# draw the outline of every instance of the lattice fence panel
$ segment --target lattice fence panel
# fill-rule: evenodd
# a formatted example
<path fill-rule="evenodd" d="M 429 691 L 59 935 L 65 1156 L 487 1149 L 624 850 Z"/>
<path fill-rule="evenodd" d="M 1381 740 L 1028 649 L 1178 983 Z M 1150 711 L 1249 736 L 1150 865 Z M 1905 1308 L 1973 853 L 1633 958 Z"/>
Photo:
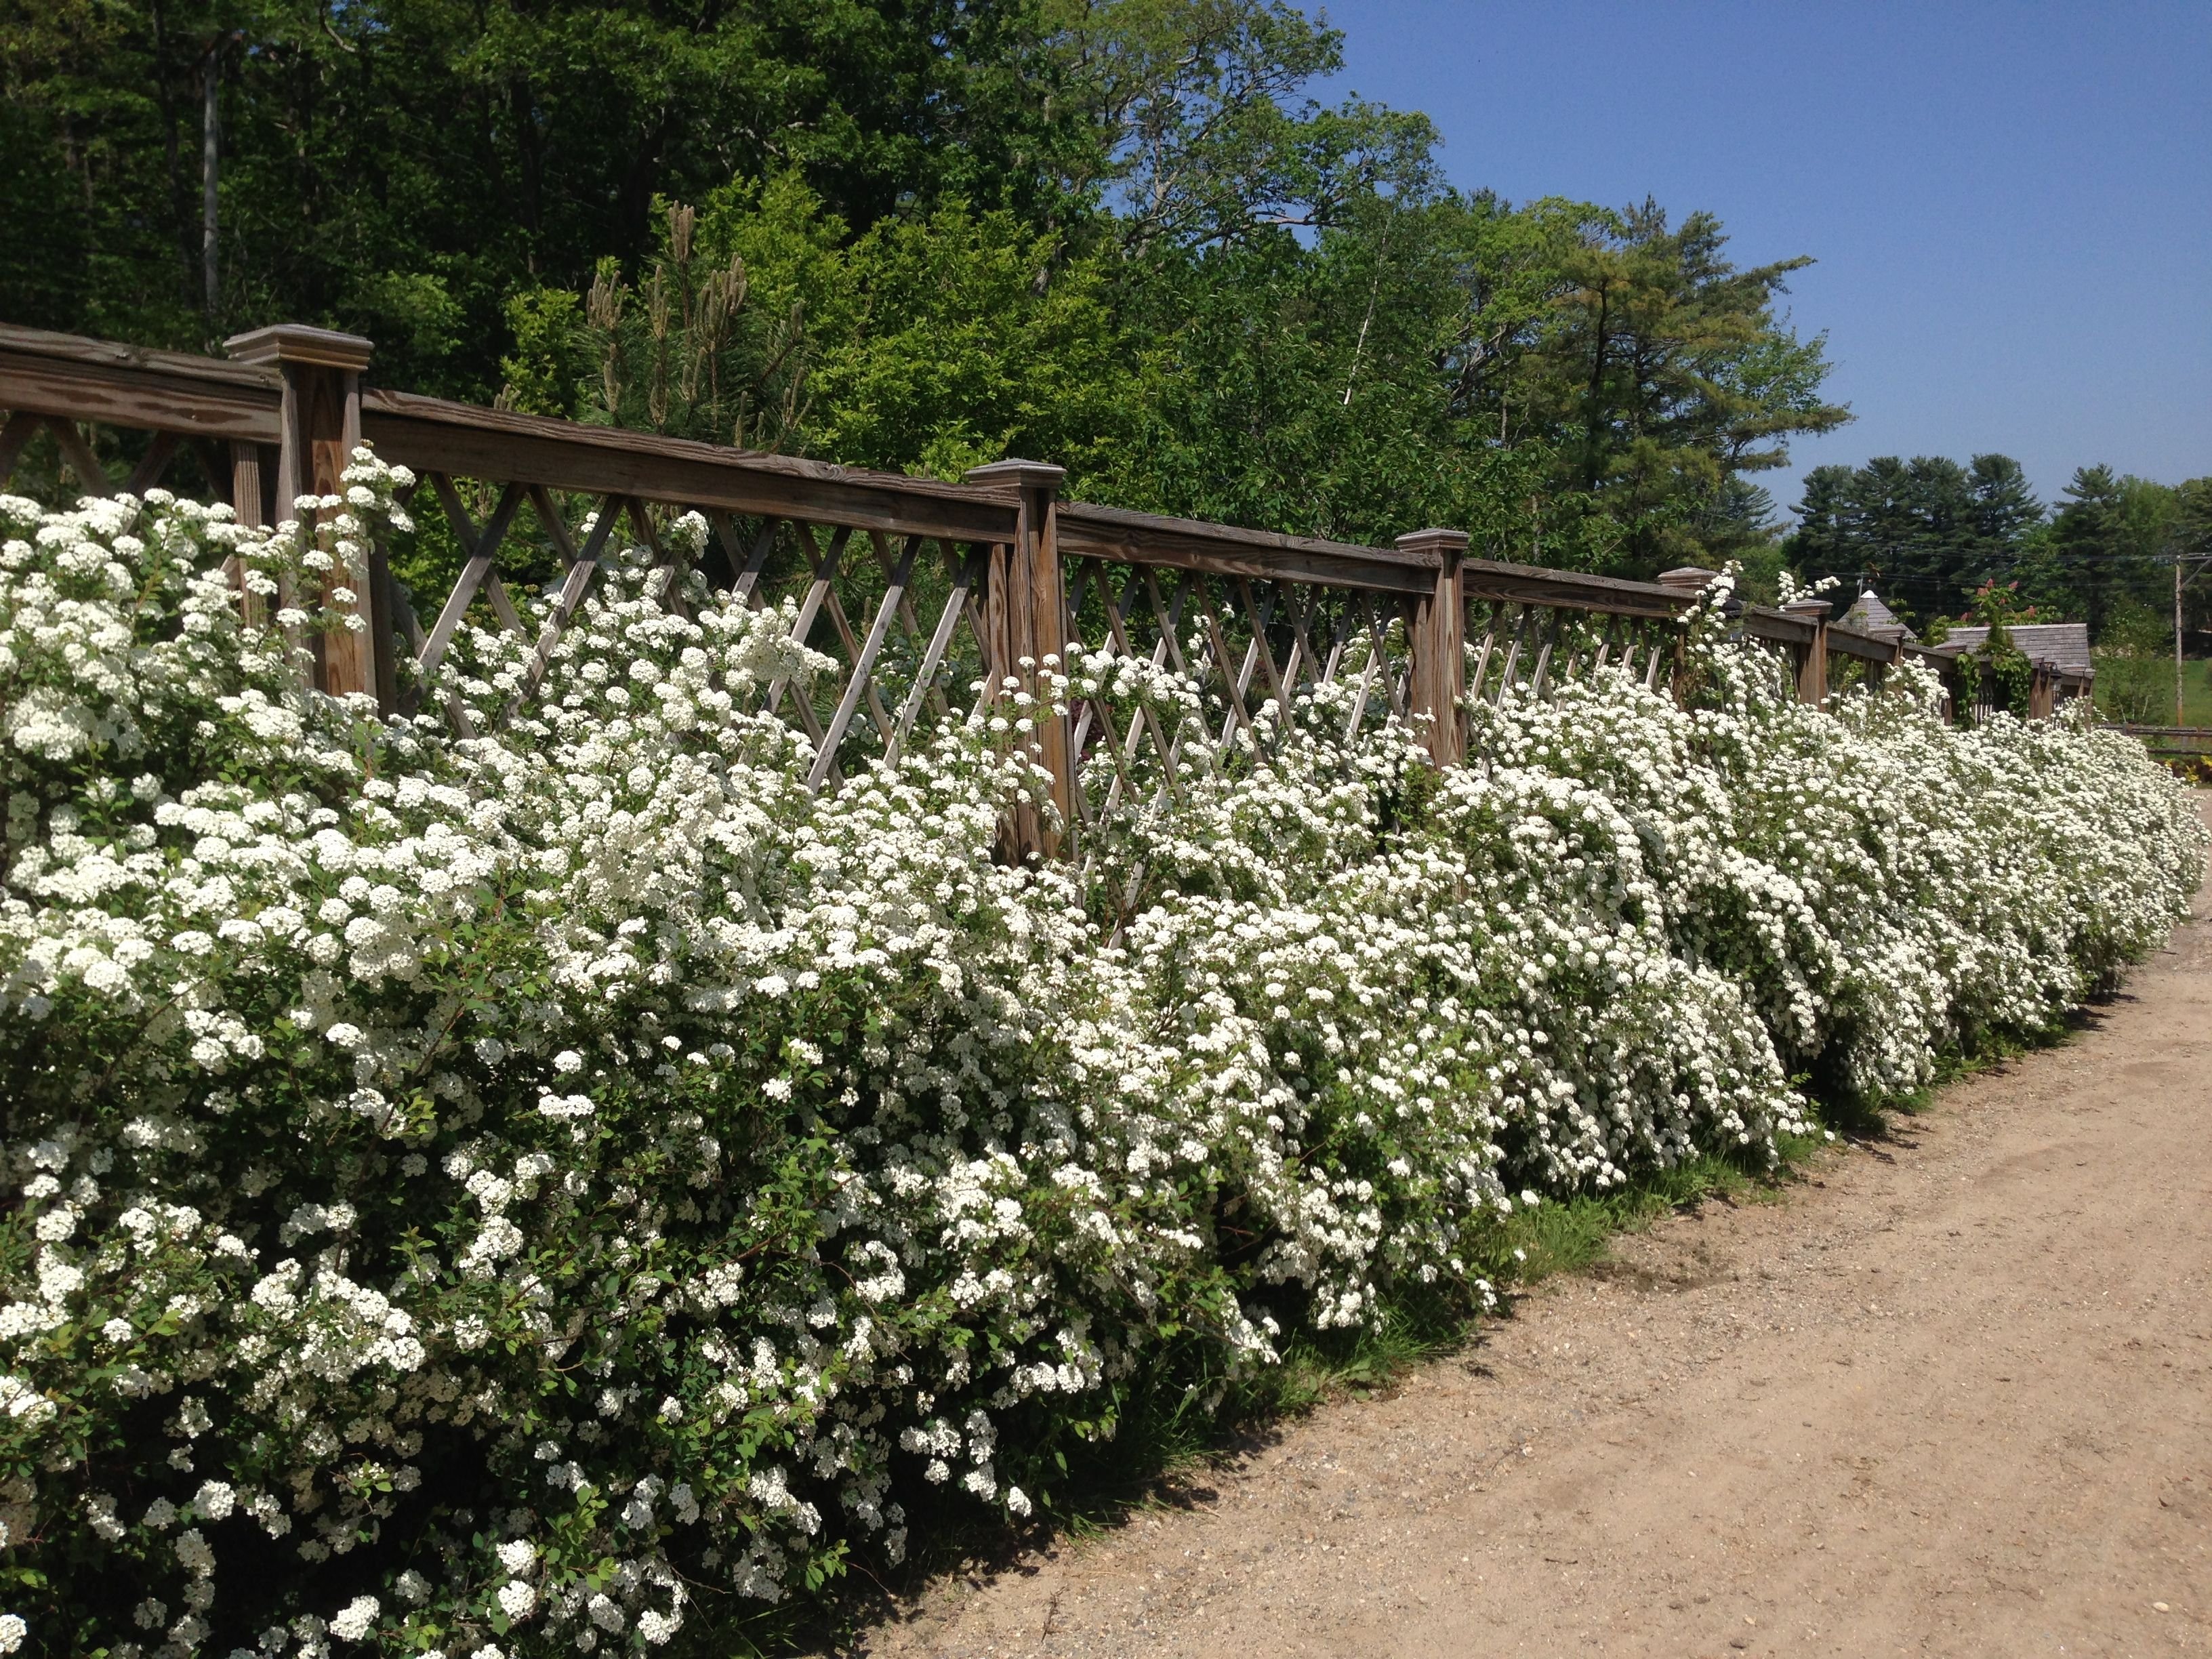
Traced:
<path fill-rule="evenodd" d="M 894 757 L 949 716 L 971 708 L 981 670 L 980 599 L 983 562 L 978 551 L 958 543 L 708 511 L 709 538 L 698 568 L 712 589 L 732 593 L 754 608 L 778 607 L 791 616 L 793 636 L 832 665 L 807 681 L 778 680 L 756 693 L 750 712 L 767 711 L 804 732 L 817 751 L 809 787 L 830 787 L 876 759 Z M 531 646 L 531 661 L 518 708 L 542 683 L 555 647 L 590 599 L 614 548 L 644 546 L 665 573 L 654 586 L 665 603 L 681 606 L 684 571 L 669 547 L 668 520 L 685 509 L 615 495 L 557 494 L 538 486 L 472 483 L 431 472 L 412 491 L 419 532 L 429 510 L 459 568 L 433 612 L 416 610 L 421 596 L 401 596 L 399 623 L 410 647 L 415 691 L 445 662 L 462 624 L 514 634 Z M 448 700 L 446 714 L 459 731 L 469 728 L 459 700 Z"/>
<path fill-rule="evenodd" d="M 1402 616 L 1395 598 L 1364 592 L 1085 559 L 1070 560 L 1066 578 L 1072 639 L 1180 676 L 1198 688 L 1197 708 L 1120 707 L 1107 696 L 1080 699 L 1072 711 L 1079 775 L 1079 813 L 1091 822 L 1129 801 L 1156 805 L 1179 794 L 1187 779 L 1263 758 L 1283 742 L 1285 709 L 1296 719 L 1328 719 L 1349 732 L 1406 714 L 1408 669 Z M 1316 697 L 1322 687 L 1340 688 L 1329 700 Z"/>
<path fill-rule="evenodd" d="M 1604 669 L 1629 674 L 1649 688 L 1660 684 L 1668 674 L 1677 631 L 1670 623 L 1529 603 L 1479 600 L 1471 604 L 1468 633 L 1466 684 L 1469 699 L 1494 705 L 1513 697 L 1542 697 L 1563 683 L 1585 679 Z"/>
<path fill-rule="evenodd" d="M 0 485 L 41 500 L 65 503 L 82 495 L 143 495 L 157 485 L 204 499 L 228 499 L 233 466 L 228 446 L 208 440 L 187 441 L 175 433 L 88 426 L 57 416 L 16 412 L 0 423 Z"/>

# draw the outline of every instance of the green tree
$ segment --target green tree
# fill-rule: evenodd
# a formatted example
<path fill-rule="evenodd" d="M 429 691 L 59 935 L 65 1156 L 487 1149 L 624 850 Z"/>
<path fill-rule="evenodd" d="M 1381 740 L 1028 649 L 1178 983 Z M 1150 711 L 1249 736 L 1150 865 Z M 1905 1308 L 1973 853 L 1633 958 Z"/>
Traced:
<path fill-rule="evenodd" d="M 1163 241 L 1185 247 L 1218 246 L 1286 226 L 1316 228 L 1338 225 L 1377 193 L 1417 197 L 1434 191 L 1436 132 L 1426 117 L 1355 99 L 1331 109 L 1299 95 L 1306 83 L 1341 70 L 1343 33 L 1278 0 L 1050 0 L 1045 13 L 1052 56 L 1093 128 L 1092 167 L 1070 185 L 1106 191 L 1118 210 L 1115 228 L 1133 251 Z"/>
<path fill-rule="evenodd" d="M 635 264 L 653 252 L 658 197 L 697 201 L 729 180 L 795 169 L 836 213 L 861 228 L 908 204 L 957 196 L 1036 216 L 1057 201 L 1092 134 L 1079 100 L 1058 103 L 1034 5 L 969 6 L 952 0 L 549 0 L 529 6 L 455 7 L 438 0 L 373 0 L 334 8 L 299 0 L 30 0 L 7 33 L 1 173 L 46 185 L 52 236 L 0 259 L 0 312 L 19 321 L 198 348 L 239 327 L 283 318 L 357 328 L 378 339 L 380 374 L 415 388 L 484 396 L 497 386 L 507 299 L 536 286 L 586 287 L 603 257 Z M 199 285 L 201 78 L 211 62 L 220 76 L 222 290 L 210 313 Z"/>
<path fill-rule="evenodd" d="M 1766 549 L 1771 505 L 1754 483 L 1795 436 L 1846 418 L 1819 396 L 1826 358 L 1775 309 L 1795 261 L 1738 270 L 1716 219 L 1445 190 L 1426 118 L 1355 100 L 1326 106 L 1308 88 L 1342 67 L 1341 34 L 1282 0 L 553 0 L 471 9 L 432 1 L 30 0 L 5 37 L 0 201 L 50 234 L 0 241 L 0 314 L 34 324 L 190 349 L 280 318 L 368 333 L 384 383 L 722 441 L 943 473 L 1012 449 L 1061 462 L 1093 498 L 1370 540 L 1432 521 L 1465 526 L 1489 552 L 1637 574 Z M 209 304 L 201 259 L 201 91 L 213 83 L 220 131 L 219 288 Z"/>
<path fill-rule="evenodd" d="M 1826 368 L 1824 337 L 1802 339 L 1773 309 L 1788 275 L 1810 263 L 1802 258 L 1741 270 L 1723 255 L 1727 238 L 1715 216 L 1695 212 L 1674 228 L 1663 210 L 1650 202 L 1610 217 L 1566 258 L 1564 272 L 1571 285 L 1528 357 L 1522 385 L 1534 420 L 1554 438 L 1562 460 L 1559 485 L 1598 497 L 1626 532 L 1631 564 L 1645 571 L 1709 553 L 1698 523 L 1721 510 L 1729 478 L 1784 465 L 1788 437 L 1833 429 L 1849 412 L 1819 398 Z"/>
<path fill-rule="evenodd" d="M 2044 515 L 2017 461 L 1993 453 L 1974 456 L 1966 466 L 1943 457 L 1876 457 L 1856 468 L 1827 465 L 1806 475 L 1797 526 L 1784 550 L 1790 566 L 1807 580 L 1835 575 L 1849 587 L 1872 586 L 1901 616 L 1924 623 L 1962 613 L 1986 582 L 2010 582 L 2032 549 Z"/>
<path fill-rule="evenodd" d="M 2181 520 L 2178 491 L 2099 465 L 2077 469 L 2053 515 L 2048 537 L 2022 562 L 2022 586 L 2041 606 L 2088 621 L 2094 636 L 2101 639 L 2112 622 L 2130 606 L 2163 612 L 2171 620 L 2172 544 Z"/>

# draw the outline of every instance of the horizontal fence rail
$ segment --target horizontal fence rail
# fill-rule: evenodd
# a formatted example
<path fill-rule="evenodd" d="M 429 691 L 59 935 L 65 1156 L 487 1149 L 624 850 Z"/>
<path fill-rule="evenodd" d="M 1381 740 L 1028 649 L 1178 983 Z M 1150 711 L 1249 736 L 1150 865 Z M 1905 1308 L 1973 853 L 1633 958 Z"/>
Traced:
<path fill-rule="evenodd" d="M 2184 757 L 2212 757 L 2212 727 L 2162 726 L 2117 722 L 2109 728 L 2141 739 L 2153 754 L 2162 758 Z"/>
<path fill-rule="evenodd" d="M 1614 668 L 1655 689 L 1676 674 L 1681 619 L 1715 574 L 1686 568 L 1650 584 L 1469 557 L 1460 532 L 1421 530 L 1376 548 L 1060 500 L 1060 468 L 1007 460 L 948 483 L 501 410 L 364 385 L 370 342 L 323 330 L 283 325 L 234 337 L 216 360 L 0 325 L 0 483 L 41 439 L 80 493 L 139 493 L 161 483 L 228 501 L 243 523 L 273 523 L 302 495 L 331 495 L 356 444 L 413 471 L 414 548 L 376 547 L 354 603 L 368 626 L 322 637 L 314 674 L 325 690 L 372 695 L 387 713 L 409 713 L 479 628 L 516 636 L 534 690 L 623 531 L 669 568 L 659 589 L 673 602 L 678 556 L 662 549 L 673 515 L 696 511 L 711 528 L 702 572 L 748 605 L 787 608 L 794 636 L 836 665 L 808 684 L 771 684 L 759 706 L 802 728 L 814 747 L 811 785 L 823 788 L 908 746 L 945 716 L 1024 694 L 1057 815 L 1023 810 L 1006 826 L 1008 855 L 1046 854 L 1133 793 L 1172 795 L 1179 774 L 1216 767 L 1239 744 L 1279 741 L 1279 714 L 1326 688 L 1347 731 L 1391 718 L 1424 720 L 1431 753 L 1447 765 L 1463 757 L 1468 709 Z M 1785 659 L 1807 702 L 1917 660 L 1959 689 L 1958 651 L 1842 626 L 1817 599 L 1783 607 L 1736 606 L 1741 637 Z M 1102 696 L 1053 715 L 1042 678 L 1071 644 L 1152 662 L 1204 688 L 1198 709 L 1118 711 Z M 2030 713 L 2046 715 L 2088 679 L 2036 664 Z M 101 429 L 124 471 L 100 459 Z M 540 596 L 528 618 L 517 586 Z M 416 591 L 431 569 L 445 591 Z"/>

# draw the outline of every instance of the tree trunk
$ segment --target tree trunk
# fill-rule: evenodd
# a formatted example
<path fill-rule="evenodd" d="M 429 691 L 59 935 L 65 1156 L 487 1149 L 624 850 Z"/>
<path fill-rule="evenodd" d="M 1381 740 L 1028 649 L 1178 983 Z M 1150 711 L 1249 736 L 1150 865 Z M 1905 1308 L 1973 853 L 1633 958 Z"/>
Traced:
<path fill-rule="evenodd" d="M 1602 380 L 1607 342 L 1607 331 L 1609 320 L 1609 289 L 1601 281 L 1600 303 L 1586 414 L 1585 491 L 1594 492 L 1598 481 L 1599 462 L 1598 436 L 1601 422 Z"/>
<path fill-rule="evenodd" d="M 209 49 L 202 65 L 203 98 L 203 136 L 202 270 L 205 314 L 212 324 L 218 312 L 218 234 L 219 94 L 222 41 L 220 37 Z"/>

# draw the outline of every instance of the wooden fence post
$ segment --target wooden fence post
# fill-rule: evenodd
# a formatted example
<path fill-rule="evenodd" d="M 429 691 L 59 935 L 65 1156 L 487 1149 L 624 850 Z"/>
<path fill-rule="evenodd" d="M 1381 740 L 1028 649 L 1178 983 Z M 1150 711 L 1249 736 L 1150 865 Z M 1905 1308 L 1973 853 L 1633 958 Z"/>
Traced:
<path fill-rule="evenodd" d="M 1934 667 L 1944 688 L 1943 717 L 1948 724 L 1969 726 L 1972 722 L 1973 708 L 1961 701 L 1964 686 L 1959 666 L 1959 660 L 1962 648 L 1955 644 L 1935 647 L 1930 653 L 1937 658 Z"/>
<path fill-rule="evenodd" d="M 1887 644 L 1892 653 L 1888 663 L 1869 663 L 1868 683 L 1870 690 L 1880 691 L 1887 685 L 1887 669 L 1905 661 L 1904 642 L 1907 629 L 1903 623 L 1891 623 L 1875 625 L 1866 630 L 1871 636 Z"/>
<path fill-rule="evenodd" d="M 233 337 L 224 346 L 228 357 L 246 363 L 276 365 L 281 374 L 280 445 L 276 468 L 276 514 L 279 521 L 293 516 L 298 496 L 343 495 L 341 476 L 361 438 L 361 379 L 374 347 L 362 337 L 287 323 Z M 355 599 L 333 609 L 353 611 L 365 623 L 362 630 L 335 629 L 319 641 L 321 688 L 333 696 L 367 692 L 387 714 L 398 708 L 396 655 L 391 629 L 392 609 L 386 550 L 371 543 L 361 574 L 332 581 L 352 591 Z"/>
<path fill-rule="evenodd" d="M 1414 599 L 1409 631 L 1408 707 L 1412 714 L 1431 717 L 1426 745 L 1438 767 L 1458 766 L 1465 758 L 1467 725 L 1464 709 L 1466 609 L 1461 567 L 1470 539 L 1465 532 L 1432 527 L 1396 537 L 1395 546 L 1410 553 L 1435 552 L 1440 559 L 1433 589 Z"/>
<path fill-rule="evenodd" d="M 231 466 L 231 498 L 235 522 L 243 526 L 260 528 L 267 524 L 268 482 L 263 446 L 249 440 L 233 439 L 228 446 Z M 266 607 L 261 598 L 245 588 L 241 563 L 235 556 L 226 562 L 226 568 L 239 592 L 240 615 L 249 625 L 259 626 L 266 622 Z"/>
<path fill-rule="evenodd" d="M 2051 665 L 2045 661 L 2033 659 L 2028 713 L 2029 719 L 2048 719 L 2056 712 L 2057 686 Z"/>
<path fill-rule="evenodd" d="M 1660 574 L 1656 580 L 1659 586 L 1682 595 L 1693 604 L 1718 576 L 1718 572 L 1701 567 L 1687 566 L 1675 568 Z M 1686 659 L 1684 636 L 1678 632 L 1675 637 L 1671 678 L 1673 693 L 1678 702 L 1683 695 Z"/>
<path fill-rule="evenodd" d="M 1803 598 L 1781 606 L 1784 613 L 1812 623 L 1814 636 L 1808 644 L 1797 649 L 1796 690 L 1799 702 L 1817 708 L 1825 706 L 1827 692 L 1827 636 L 1830 606 L 1828 600 L 1817 598 Z"/>
<path fill-rule="evenodd" d="M 1074 759 L 1067 718 L 1054 713 L 1043 680 L 1046 657 L 1062 658 L 1068 644 L 1071 627 L 1057 544 L 1057 495 L 1066 471 L 1054 465 L 1010 459 L 969 471 L 968 483 L 1015 489 L 1018 504 L 1014 542 L 991 547 L 985 576 L 983 659 L 987 702 L 1012 699 L 1005 683 L 1013 679 L 1034 701 L 1026 711 L 1036 759 L 1051 775 L 1051 795 L 1062 826 L 1054 830 L 1032 806 L 1018 807 L 1001 830 L 1002 851 L 1011 862 L 1057 856 L 1075 820 Z"/>

